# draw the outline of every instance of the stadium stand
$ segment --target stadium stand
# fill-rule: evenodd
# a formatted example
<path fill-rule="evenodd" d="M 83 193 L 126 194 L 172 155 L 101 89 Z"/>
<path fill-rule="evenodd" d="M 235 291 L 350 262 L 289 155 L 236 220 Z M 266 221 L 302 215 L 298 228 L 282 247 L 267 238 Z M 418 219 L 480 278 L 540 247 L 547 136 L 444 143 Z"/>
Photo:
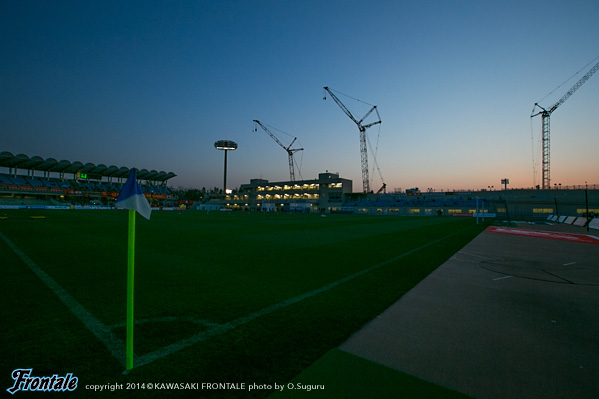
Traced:
<path fill-rule="evenodd" d="M 81 204 L 95 202 L 108 205 L 113 202 L 129 174 L 130 169 L 126 167 L 108 166 L 103 164 L 83 163 L 78 161 L 72 162 L 65 160 L 58 161 L 53 158 L 44 158 L 37 156 L 30 157 L 24 154 L 13 155 L 11 152 L 0 152 L 0 198 L 0 202 L 7 204 L 16 203 L 20 204 L 77 203 Z M 140 169 L 137 174 L 142 189 L 150 201 L 158 205 L 163 201 L 174 199 L 175 195 L 167 186 L 168 180 L 176 176 L 173 172 Z"/>

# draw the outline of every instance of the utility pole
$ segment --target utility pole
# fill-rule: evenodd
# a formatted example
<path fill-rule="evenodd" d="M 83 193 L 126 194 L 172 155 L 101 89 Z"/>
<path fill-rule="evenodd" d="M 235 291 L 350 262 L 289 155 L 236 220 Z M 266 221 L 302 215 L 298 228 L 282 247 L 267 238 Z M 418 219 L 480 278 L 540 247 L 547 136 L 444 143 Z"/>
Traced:
<path fill-rule="evenodd" d="M 589 213 L 588 194 L 588 184 L 585 180 L 585 194 L 586 212 L 586 219 L 587 221 L 586 226 L 586 230 L 589 231 L 589 226 L 590 222 Z"/>

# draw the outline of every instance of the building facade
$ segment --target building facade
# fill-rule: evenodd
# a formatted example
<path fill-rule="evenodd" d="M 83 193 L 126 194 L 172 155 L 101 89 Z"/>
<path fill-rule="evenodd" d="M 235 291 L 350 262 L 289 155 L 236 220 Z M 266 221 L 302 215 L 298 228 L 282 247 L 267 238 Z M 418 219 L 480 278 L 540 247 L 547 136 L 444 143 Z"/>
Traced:
<path fill-rule="evenodd" d="M 228 208 L 268 212 L 297 212 L 302 213 L 329 212 L 333 209 L 340 208 L 344 200 L 344 195 L 352 192 L 352 180 L 340 178 L 338 173 L 327 172 L 319 174 L 318 179 L 294 181 L 273 182 L 263 179 L 251 179 L 250 183 L 241 185 L 238 194 L 228 195 L 222 204 Z"/>

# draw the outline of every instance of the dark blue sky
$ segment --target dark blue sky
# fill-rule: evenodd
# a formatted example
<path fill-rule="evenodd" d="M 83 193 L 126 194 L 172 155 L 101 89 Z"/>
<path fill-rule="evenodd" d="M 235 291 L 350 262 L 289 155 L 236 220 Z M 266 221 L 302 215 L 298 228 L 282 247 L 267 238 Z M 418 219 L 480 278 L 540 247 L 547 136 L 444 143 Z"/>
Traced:
<path fill-rule="evenodd" d="M 529 120 L 532 105 L 599 56 L 599 1 L 565 1 L 503 1 L 191 1 L 169 2 L 147 1 L 14 1 L 1 3 L 0 124 L 2 151 L 60 159 L 171 171 L 179 176 L 171 181 L 173 186 L 210 187 L 222 185 L 222 154 L 212 147 L 218 139 L 236 140 L 240 148 L 229 156 L 229 184 L 234 188 L 257 176 L 273 181 L 288 180 L 287 154 L 261 130 L 254 132 L 253 118 L 287 133 L 279 137 L 288 143 L 294 136 L 305 150 L 296 156 L 302 178 L 309 179 L 328 169 L 354 181 L 354 191 L 361 191 L 359 130 L 332 100 L 323 101 L 323 85 L 378 106 L 383 124 L 368 131 L 373 155 L 378 137 L 377 163 L 389 188 L 485 188 L 508 176 L 515 188 L 541 183 L 533 178 L 533 161 L 539 161 L 540 119 Z M 551 116 L 552 181 L 567 184 L 599 183 L 599 76 L 594 76 Z M 540 102 L 550 107 L 590 68 L 592 64 Z M 339 97 L 353 113 L 360 118 L 370 107 L 347 97 Z M 380 186 L 379 172 L 371 169 L 372 187 Z"/>

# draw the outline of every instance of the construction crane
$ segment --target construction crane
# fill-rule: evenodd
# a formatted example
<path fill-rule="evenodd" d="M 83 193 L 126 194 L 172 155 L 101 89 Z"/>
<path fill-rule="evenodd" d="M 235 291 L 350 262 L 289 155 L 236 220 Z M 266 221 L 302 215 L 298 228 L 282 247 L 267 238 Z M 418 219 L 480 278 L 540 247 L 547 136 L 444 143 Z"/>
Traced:
<path fill-rule="evenodd" d="M 293 157 L 296 152 L 304 150 L 300 148 L 293 149 L 291 148 L 297 139 L 297 137 L 294 137 L 291 143 L 287 146 L 284 145 L 269 129 L 258 120 L 253 120 L 256 124 L 260 126 L 273 140 L 287 152 L 288 156 L 290 176 L 290 181 L 295 181 L 294 161 Z M 256 127 L 253 131 L 257 131 Z"/>
<path fill-rule="evenodd" d="M 554 104 L 550 107 L 548 109 L 544 108 L 537 103 L 535 103 L 530 117 L 532 118 L 541 114 L 542 124 L 542 189 L 550 189 L 550 124 L 550 115 L 584 84 L 599 68 L 599 61 L 579 80 Z M 535 114 L 537 108 L 541 110 Z"/>
<path fill-rule="evenodd" d="M 344 112 L 358 127 L 360 134 L 360 141 L 361 163 L 362 172 L 363 190 L 364 193 L 369 193 L 370 191 L 369 175 L 366 138 L 366 129 L 382 122 L 376 106 L 374 106 L 359 120 L 356 119 L 349 110 L 328 87 L 324 87 L 324 90 L 329 93 L 329 94 L 337 104 Z M 374 110 L 378 118 L 375 122 L 364 125 L 362 123 Z M 324 98 L 326 101 L 326 96 Z"/>

